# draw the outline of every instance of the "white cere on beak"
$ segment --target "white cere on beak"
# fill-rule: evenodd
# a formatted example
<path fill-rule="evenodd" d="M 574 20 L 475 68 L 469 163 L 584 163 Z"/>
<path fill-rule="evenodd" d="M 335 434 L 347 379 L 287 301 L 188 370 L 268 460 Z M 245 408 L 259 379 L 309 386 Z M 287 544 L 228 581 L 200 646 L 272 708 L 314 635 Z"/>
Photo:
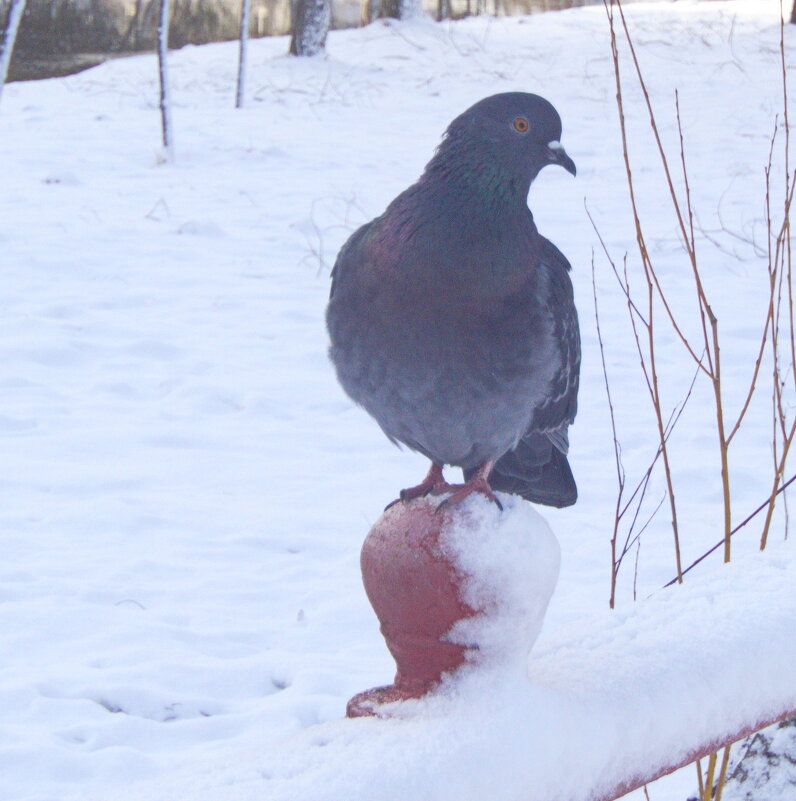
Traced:
<path fill-rule="evenodd" d="M 562 145 L 559 140 L 553 140 L 546 145 L 550 150 L 557 151 L 564 149 Z"/>

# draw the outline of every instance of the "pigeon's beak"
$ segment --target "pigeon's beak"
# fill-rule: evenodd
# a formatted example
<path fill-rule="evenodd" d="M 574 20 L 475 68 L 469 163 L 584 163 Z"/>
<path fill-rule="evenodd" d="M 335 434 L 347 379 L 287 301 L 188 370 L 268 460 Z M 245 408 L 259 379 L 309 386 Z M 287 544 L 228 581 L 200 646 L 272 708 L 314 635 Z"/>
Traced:
<path fill-rule="evenodd" d="M 576 176 L 576 167 L 573 161 L 566 152 L 560 142 L 556 141 L 552 141 L 547 144 L 546 150 L 549 161 L 551 163 L 560 165 L 572 175 Z"/>

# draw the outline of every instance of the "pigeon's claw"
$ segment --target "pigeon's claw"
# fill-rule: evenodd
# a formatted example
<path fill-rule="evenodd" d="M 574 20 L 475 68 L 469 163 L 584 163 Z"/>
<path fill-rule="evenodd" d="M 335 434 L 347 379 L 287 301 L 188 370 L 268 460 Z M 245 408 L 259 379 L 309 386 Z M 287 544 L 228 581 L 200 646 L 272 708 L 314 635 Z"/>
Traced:
<path fill-rule="evenodd" d="M 494 461 L 487 461 L 476 470 L 470 480 L 460 485 L 448 485 L 446 490 L 453 490 L 452 494 L 442 501 L 437 507 L 436 511 L 438 512 L 456 505 L 474 493 L 480 493 L 496 504 L 499 510 L 503 512 L 503 506 L 490 486 L 488 478 L 494 466 Z"/>
<path fill-rule="evenodd" d="M 431 494 L 439 494 L 448 490 L 450 486 L 444 479 L 442 465 L 437 463 L 432 463 L 428 473 L 421 483 L 415 486 L 400 490 L 399 498 L 393 501 L 385 507 L 385 511 L 400 502 L 408 501 Z"/>
<path fill-rule="evenodd" d="M 503 512 L 503 507 L 489 484 L 489 476 L 496 462 L 490 460 L 484 463 L 479 467 L 468 481 L 462 484 L 449 484 L 444 480 L 442 464 L 433 462 L 428 473 L 421 483 L 415 486 L 401 490 L 399 498 L 393 501 L 385 507 L 385 512 L 399 502 L 404 502 L 429 495 L 440 495 L 446 493 L 451 493 L 448 497 L 441 501 L 437 507 L 436 512 L 455 506 L 474 493 L 480 493 L 496 504 L 499 509 Z"/>
<path fill-rule="evenodd" d="M 440 512 L 458 504 L 466 498 L 475 493 L 480 493 L 487 497 L 490 501 L 494 502 L 500 511 L 503 511 L 503 507 L 500 501 L 494 493 L 489 484 L 485 479 L 474 479 L 464 484 L 458 486 L 453 493 L 443 500 L 437 507 L 436 512 Z M 451 485 L 452 488 L 458 485 Z"/>

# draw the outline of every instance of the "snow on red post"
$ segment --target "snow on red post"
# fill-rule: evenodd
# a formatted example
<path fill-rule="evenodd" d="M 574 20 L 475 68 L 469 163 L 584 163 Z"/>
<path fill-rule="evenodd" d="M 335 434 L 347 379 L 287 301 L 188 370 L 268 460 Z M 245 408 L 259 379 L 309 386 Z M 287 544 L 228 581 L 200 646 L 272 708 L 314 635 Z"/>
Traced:
<path fill-rule="evenodd" d="M 374 525 L 363 544 L 361 559 L 363 581 L 369 599 L 381 623 L 381 630 L 398 667 L 394 683 L 357 694 L 348 702 L 347 717 L 389 714 L 381 705 L 424 696 L 446 679 L 454 680 L 464 664 L 484 665 L 515 660 L 522 671 L 532 644 L 537 637 L 558 575 L 559 545 L 541 517 L 525 501 L 505 495 L 504 511 L 478 495 L 459 505 L 437 509 L 440 498 L 426 498 L 393 505 Z"/>

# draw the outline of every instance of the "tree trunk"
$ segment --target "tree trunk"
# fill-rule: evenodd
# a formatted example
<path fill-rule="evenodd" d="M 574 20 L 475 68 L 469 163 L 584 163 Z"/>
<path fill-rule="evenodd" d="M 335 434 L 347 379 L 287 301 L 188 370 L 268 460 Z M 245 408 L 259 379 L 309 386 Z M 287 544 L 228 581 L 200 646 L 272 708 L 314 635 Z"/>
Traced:
<path fill-rule="evenodd" d="M 245 76 L 247 65 L 247 50 L 249 30 L 250 6 L 250 0 L 242 0 L 241 13 L 239 59 L 237 85 L 236 100 L 236 108 L 242 108 L 244 100 L 245 82 Z"/>
<path fill-rule="evenodd" d="M 130 20 L 126 31 L 119 47 L 120 50 L 135 50 L 138 46 L 138 38 L 143 10 L 143 4 L 144 0 L 136 0 L 135 10 Z"/>
<path fill-rule="evenodd" d="M 419 11 L 419 2 L 416 0 L 382 0 L 378 16 L 384 18 L 407 19 L 416 15 Z"/>
<path fill-rule="evenodd" d="M 2 95 L 2 90 L 6 80 L 20 22 L 25 8 L 26 0 L 11 0 L 2 41 L 0 44 L 0 98 Z"/>
<path fill-rule="evenodd" d="M 290 46 L 290 54 L 300 56 L 313 56 L 323 51 L 331 19 L 331 0 L 295 0 L 293 28 Z"/>
<path fill-rule="evenodd" d="M 790 22 L 792 24 L 796 24 L 796 0 L 794 0 L 794 3 L 791 11 Z"/>
<path fill-rule="evenodd" d="M 400 18 L 401 0 L 382 0 L 381 7 L 380 6 L 379 16 L 383 18 Z"/>
<path fill-rule="evenodd" d="M 158 52 L 160 87 L 160 100 L 162 139 L 168 161 L 173 161 L 173 141 L 171 117 L 171 104 L 167 57 L 168 48 L 169 14 L 169 0 L 161 0 L 158 28 Z"/>

